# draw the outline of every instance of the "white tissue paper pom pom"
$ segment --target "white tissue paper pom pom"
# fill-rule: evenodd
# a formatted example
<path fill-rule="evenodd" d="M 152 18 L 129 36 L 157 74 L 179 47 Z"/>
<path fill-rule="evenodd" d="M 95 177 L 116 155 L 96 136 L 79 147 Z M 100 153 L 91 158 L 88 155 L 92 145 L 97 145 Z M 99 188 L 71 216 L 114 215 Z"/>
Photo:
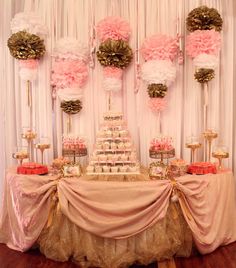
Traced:
<path fill-rule="evenodd" d="M 88 47 L 84 44 L 73 38 L 64 38 L 62 39 L 61 39 L 57 42 L 53 53 L 52 56 L 55 57 L 66 59 L 79 60 L 81 60 L 86 63 L 89 61 L 89 51 Z"/>
<path fill-rule="evenodd" d="M 195 57 L 193 61 L 194 65 L 199 68 L 216 69 L 219 63 L 219 59 L 218 56 L 214 55 L 211 55 L 203 53 Z"/>
<path fill-rule="evenodd" d="M 57 94 L 61 101 L 68 101 L 73 100 L 82 99 L 83 94 L 83 90 L 80 88 L 62 88 L 64 89 L 59 89 L 57 92 Z"/>
<path fill-rule="evenodd" d="M 46 35 L 48 32 L 46 25 L 43 24 L 40 17 L 35 13 L 33 12 L 20 12 L 22 13 L 17 13 L 11 21 L 11 29 L 13 33 L 15 33 L 19 31 L 23 31 L 24 30 L 32 34 L 41 35 Z"/>
<path fill-rule="evenodd" d="M 151 60 L 146 62 L 142 65 L 141 72 L 141 78 L 149 84 L 155 83 L 158 84 L 164 84 L 168 86 L 175 80 L 176 74 L 176 69 L 175 67 L 170 60 Z"/>
<path fill-rule="evenodd" d="M 116 92 L 120 91 L 122 88 L 122 80 L 120 79 L 109 77 L 105 77 L 103 81 L 103 89 L 107 91 L 111 91 Z"/>
<path fill-rule="evenodd" d="M 31 69 L 25 68 L 21 68 L 19 74 L 21 79 L 25 81 L 30 80 L 28 81 L 33 81 L 37 79 L 37 69 Z"/>

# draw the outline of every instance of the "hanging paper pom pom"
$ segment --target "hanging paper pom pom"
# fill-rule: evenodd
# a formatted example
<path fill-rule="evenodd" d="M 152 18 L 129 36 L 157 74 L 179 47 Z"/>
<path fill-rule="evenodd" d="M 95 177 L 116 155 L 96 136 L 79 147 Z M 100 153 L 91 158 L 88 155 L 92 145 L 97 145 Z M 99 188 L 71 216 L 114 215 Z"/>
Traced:
<path fill-rule="evenodd" d="M 98 23 L 96 28 L 98 36 L 102 43 L 108 39 L 119 40 L 128 41 L 128 40 L 130 36 L 131 30 L 128 22 L 123 19 L 119 17 L 106 17 L 106 18 L 102 20 Z"/>
<path fill-rule="evenodd" d="M 166 108 L 167 104 L 167 100 L 166 102 L 165 98 L 150 98 L 148 104 L 150 108 L 152 111 L 153 112 L 158 112 L 162 111 Z"/>
<path fill-rule="evenodd" d="M 38 36 L 34 34 L 31 34 L 25 31 L 21 31 L 16 33 L 11 35 L 11 36 L 8 40 L 7 44 L 10 51 L 10 54 L 15 58 L 20 60 L 35 59 L 39 59 L 44 55 L 46 50 L 45 49 L 44 40 L 42 39 Z"/>
<path fill-rule="evenodd" d="M 215 30 L 198 30 L 189 34 L 187 37 L 186 49 L 188 56 L 194 58 L 199 55 L 204 53 L 205 54 L 217 55 L 219 52 L 221 44 L 221 40 L 220 33 L 215 31 Z"/>
<path fill-rule="evenodd" d="M 60 39 L 56 44 L 56 46 L 52 55 L 53 57 L 62 59 L 79 60 L 83 61 L 84 63 L 88 63 L 89 59 L 89 51 L 87 47 L 88 46 L 86 46 L 75 39 L 73 38 L 62 38 L 64 39 Z"/>
<path fill-rule="evenodd" d="M 61 108 L 63 111 L 64 112 L 68 114 L 76 114 L 80 112 L 82 108 L 82 102 L 78 99 L 79 100 L 75 100 L 65 101 L 61 102 Z"/>
<path fill-rule="evenodd" d="M 107 91 L 111 91 L 116 92 L 120 91 L 122 88 L 122 80 L 120 79 L 109 77 L 105 77 L 103 81 L 103 89 Z"/>
<path fill-rule="evenodd" d="M 218 57 L 214 55 L 206 54 L 205 53 L 197 56 L 193 59 L 193 62 L 196 67 L 201 68 L 214 69 L 218 66 L 219 62 L 219 58 Z"/>
<path fill-rule="evenodd" d="M 194 76 L 195 78 L 198 82 L 203 84 L 208 82 L 214 78 L 215 74 L 214 70 L 212 69 L 201 68 L 195 72 Z"/>
<path fill-rule="evenodd" d="M 151 60 L 144 63 L 141 70 L 141 75 L 143 80 L 150 84 L 154 83 L 155 84 L 163 84 L 168 86 L 175 80 L 176 74 L 176 69 L 170 60 Z"/>
<path fill-rule="evenodd" d="M 30 59 L 28 60 L 19 60 L 19 65 L 21 68 L 36 69 L 38 68 L 39 62 L 38 60 Z"/>
<path fill-rule="evenodd" d="M 167 92 L 167 86 L 162 84 L 149 84 L 148 87 L 148 94 L 150 98 L 161 98 L 165 97 L 165 96 Z"/>
<path fill-rule="evenodd" d="M 103 71 L 104 75 L 104 77 L 109 77 L 118 79 L 122 79 L 123 70 L 119 68 L 115 67 L 111 67 L 107 66 L 108 67 L 104 67 Z"/>
<path fill-rule="evenodd" d="M 29 81 L 33 81 L 37 79 L 37 69 L 21 68 L 19 74 L 22 80 L 27 81 L 27 80 Z"/>
<path fill-rule="evenodd" d="M 20 12 L 22 13 L 17 13 L 14 17 L 11 22 L 11 29 L 13 33 L 15 33 L 21 31 L 26 31 L 32 34 L 41 35 L 46 35 L 48 31 L 47 32 L 47 27 L 43 24 L 40 18 L 36 13 L 32 12 Z"/>
<path fill-rule="evenodd" d="M 141 53 L 145 61 L 152 60 L 169 60 L 173 61 L 177 55 L 178 53 L 179 47 L 177 38 L 173 38 L 166 35 L 158 34 L 159 35 L 154 35 L 145 39 L 143 44 L 141 48 Z"/>
<path fill-rule="evenodd" d="M 88 75 L 88 70 L 87 65 L 80 61 L 76 60 L 71 60 L 67 61 L 61 60 L 59 60 L 55 62 L 55 63 L 52 70 L 51 80 L 51 84 L 56 87 L 58 88 L 75 87 L 83 87 L 87 81 Z"/>
<path fill-rule="evenodd" d="M 99 61 L 102 66 L 111 66 L 123 69 L 127 67 L 130 63 L 133 57 L 133 53 L 131 48 L 129 47 L 128 43 L 122 40 L 117 40 L 119 41 L 109 39 L 108 40 L 100 44 L 99 49 L 97 52 L 97 57 Z"/>
<path fill-rule="evenodd" d="M 187 29 L 191 32 L 198 30 L 209 30 L 213 29 L 220 32 L 222 28 L 223 21 L 219 13 L 216 9 L 212 8 L 208 8 L 207 6 L 201 6 L 192 10 L 189 14 L 186 21 L 187 25 Z"/>

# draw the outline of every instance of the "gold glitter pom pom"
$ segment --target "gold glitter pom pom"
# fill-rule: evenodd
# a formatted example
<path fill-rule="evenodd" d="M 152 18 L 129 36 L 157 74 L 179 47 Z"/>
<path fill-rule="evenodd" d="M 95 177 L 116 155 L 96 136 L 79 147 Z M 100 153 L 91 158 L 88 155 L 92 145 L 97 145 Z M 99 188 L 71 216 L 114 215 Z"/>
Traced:
<path fill-rule="evenodd" d="M 122 40 L 113 40 L 109 39 L 101 43 L 99 47 L 99 51 L 97 51 L 97 56 L 98 60 L 102 66 L 112 66 L 123 69 L 127 67 L 131 61 L 133 57 L 133 53 L 131 48 L 129 47 L 128 43 Z"/>
<path fill-rule="evenodd" d="M 45 49 L 44 40 L 42 39 L 38 36 L 34 34 L 31 34 L 25 31 L 19 31 L 19 32 L 12 34 L 8 41 L 7 45 L 8 45 L 10 52 L 11 55 L 15 58 L 20 60 L 35 59 L 39 59 L 44 55 L 46 50 Z"/>
<path fill-rule="evenodd" d="M 200 83 L 206 83 L 213 79 L 215 77 L 215 73 L 213 69 L 201 68 L 197 70 L 194 75 L 195 79 Z"/>
<path fill-rule="evenodd" d="M 65 113 L 70 114 L 76 114 L 80 112 L 82 108 L 82 102 L 79 100 L 71 100 L 69 101 L 63 101 L 61 104 L 61 108 Z"/>
<path fill-rule="evenodd" d="M 193 9 L 188 15 L 186 22 L 188 31 L 192 32 L 196 30 L 209 30 L 214 29 L 217 31 L 221 31 L 222 27 L 223 21 L 219 13 L 216 9 L 212 8 L 208 8 L 207 6 L 200 6 L 200 7 Z"/>
<path fill-rule="evenodd" d="M 162 84 L 149 84 L 148 87 L 148 94 L 150 98 L 164 98 L 167 92 L 167 88 L 168 89 L 166 85 Z"/>

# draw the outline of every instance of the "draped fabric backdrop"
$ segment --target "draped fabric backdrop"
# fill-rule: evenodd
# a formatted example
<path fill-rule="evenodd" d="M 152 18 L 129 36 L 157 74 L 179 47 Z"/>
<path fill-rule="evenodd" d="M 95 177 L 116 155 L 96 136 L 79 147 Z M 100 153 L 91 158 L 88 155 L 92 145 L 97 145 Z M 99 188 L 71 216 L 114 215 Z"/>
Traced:
<path fill-rule="evenodd" d="M 17 163 L 11 157 L 14 147 L 22 144 L 21 135 L 22 127 L 29 125 L 29 113 L 26 101 L 26 84 L 19 79 L 17 62 L 10 55 L 7 45 L 7 40 L 11 34 L 10 22 L 16 13 L 26 11 L 34 11 L 38 13 L 49 29 L 46 42 L 47 53 L 41 62 L 38 74 L 38 78 L 33 84 L 33 116 L 34 126 L 39 136 L 49 136 L 54 149 L 46 152 L 46 158 L 48 163 L 61 152 L 61 139 L 66 118 L 60 111 L 60 101 L 57 99 L 53 110 L 50 84 L 51 52 L 58 39 L 65 37 L 74 37 L 90 46 L 93 26 L 104 17 L 112 15 L 118 15 L 129 21 L 132 29 L 132 35 L 129 43 L 135 52 L 140 47 L 145 37 L 158 33 L 162 33 L 175 37 L 177 33 L 177 25 L 180 33 L 183 37 L 181 45 L 183 50 L 187 34 L 185 22 L 188 13 L 194 8 L 204 4 L 218 9 L 224 20 L 222 35 L 222 48 L 220 56 L 220 66 L 216 72 L 216 77 L 209 85 L 210 100 L 209 105 L 209 127 L 214 127 L 219 133 L 219 140 L 229 147 L 230 157 L 228 161 L 228 166 L 235 169 L 236 165 L 235 151 L 236 147 L 234 140 L 236 125 L 236 108 L 234 104 L 236 96 L 233 89 L 235 85 L 234 73 L 236 69 L 235 62 L 236 39 L 235 30 L 236 26 L 234 17 L 235 5 L 234 0 L 98 0 L 1 0 L 0 14 L 2 27 L 0 28 L 1 44 L 0 55 L 1 63 L 0 134 L 0 177 L 2 182 L 6 166 L 7 167 Z M 199 135 L 202 131 L 202 92 L 200 84 L 194 80 L 194 69 L 192 61 L 184 53 L 185 59 L 184 65 L 179 65 L 176 61 L 177 73 L 177 78 L 169 90 L 168 97 L 168 108 L 162 114 L 162 133 L 173 137 L 177 156 L 189 160 L 190 152 L 185 147 L 186 136 Z M 150 139 L 157 134 L 159 123 L 156 116 L 148 109 L 146 87 L 141 81 L 139 92 L 135 95 L 135 60 L 130 67 L 124 71 L 123 92 L 112 95 L 112 105 L 114 109 L 123 111 L 140 157 L 141 163 L 145 165 L 149 163 L 148 151 Z M 89 80 L 84 90 L 83 109 L 79 114 L 73 116 L 73 131 L 86 137 L 89 145 L 89 150 L 91 154 L 97 131 L 102 119 L 102 115 L 107 109 L 107 97 L 102 87 L 102 68 L 96 59 L 94 69 L 90 69 Z M 96 37 L 96 48 L 100 44 Z M 140 63 L 144 62 L 140 55 Z"/>

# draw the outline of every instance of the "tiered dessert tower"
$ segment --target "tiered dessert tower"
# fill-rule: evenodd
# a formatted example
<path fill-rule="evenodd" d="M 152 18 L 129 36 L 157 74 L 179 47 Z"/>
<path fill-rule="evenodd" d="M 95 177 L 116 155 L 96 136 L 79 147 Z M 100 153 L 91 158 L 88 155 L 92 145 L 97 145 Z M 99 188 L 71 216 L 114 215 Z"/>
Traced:
<path fill-rule="evenodd" d="M 95 147 L 92 155 L 91 156 L 90 162 L 87 168 L 87 174 L 104 174 L 108 175 L 117 174 L 139 174 L 140 168 L 137 159 L 137 154 L 132 143 L 131 138 L 127 129 L 122 113 L 112 112 L 108 112 L 103 115 L 104 121 L 97 135 Z"/>

